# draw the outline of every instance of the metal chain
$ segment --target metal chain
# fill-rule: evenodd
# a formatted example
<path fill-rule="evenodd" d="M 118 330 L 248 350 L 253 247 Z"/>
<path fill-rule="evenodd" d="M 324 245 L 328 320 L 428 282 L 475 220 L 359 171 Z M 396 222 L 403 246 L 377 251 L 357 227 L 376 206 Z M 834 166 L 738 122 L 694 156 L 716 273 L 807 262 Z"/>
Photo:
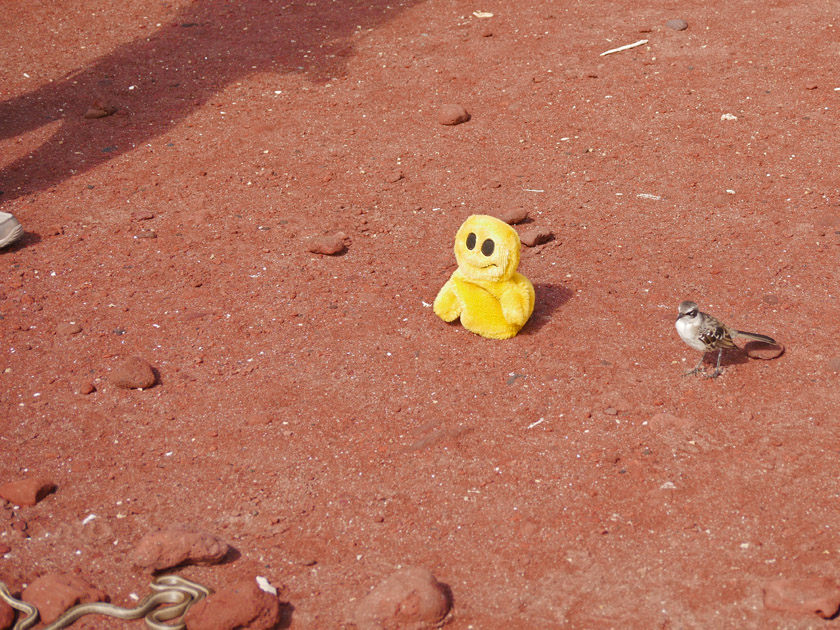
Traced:
<path fill-rule="evenodd" d="M 51 624 L 46 626 L 41 630 L 59 630 L 68 626 L 84 615 L 97 614 L 128 620 L 144 618 L 149 630 L 182 630 L 186 627 L 183 618 L 190 606 L 213 592 L 206 587 L 176 575 L 165 575 L 155 579 L 150 585 L 153 592 L 146 597 L 134 608 L 123 608 L 110 603 L 96 602 L 80 604 L 69 609 Z M 11 630 L 27 630 L 37 624 L 39 617 L 38 608 L 13 597 L 4 583 L 0 581 L 0 598 L 23 615 Z M 161 609 L 161 604 L 172 604 Z M 165 622 L 177 620 L 171 624 Z"/>

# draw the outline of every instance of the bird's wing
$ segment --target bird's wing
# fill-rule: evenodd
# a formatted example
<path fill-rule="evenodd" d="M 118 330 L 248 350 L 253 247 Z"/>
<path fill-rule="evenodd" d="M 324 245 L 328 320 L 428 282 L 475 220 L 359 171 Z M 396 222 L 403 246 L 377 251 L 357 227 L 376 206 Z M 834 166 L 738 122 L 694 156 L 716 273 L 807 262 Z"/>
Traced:
<path fill-rule="evenodd" d="M 699 335 L 700 340 L 709 348 L 731 348 L 736 346 L 732 340 L 732 336 L 729 329 L 719 321 L 714 318 L 709 317 L 704 323 Z"/>

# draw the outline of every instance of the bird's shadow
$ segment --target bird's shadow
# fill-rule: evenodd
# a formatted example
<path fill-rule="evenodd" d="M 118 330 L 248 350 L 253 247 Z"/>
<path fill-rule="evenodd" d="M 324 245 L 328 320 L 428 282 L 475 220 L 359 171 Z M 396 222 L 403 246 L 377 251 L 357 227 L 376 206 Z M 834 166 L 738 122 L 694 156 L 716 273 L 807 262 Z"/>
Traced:
<path fill-rule="evenodd" d="M 773 360 L 784 354 L 784 348 L 778 356 L 769 359 L 750 356 L 749 352 L 762 349 L 775 348 L 780 347 L 775 344 L 770 344 L 759 341 L 749 341 L 742 347 L 724 349 L 721 358 L 720 366 L 722 367 L 745 364 L 753 360 Z M 704 355 L 701 366 L 707 365 L 714 366 L 717 364 L 717 352 L 709 352 Z"/>
<path fill-rule="evenodd" d="M 572 290 L 562 285 L 547 283 L 538 283 L 534 285 L 535 293 L 535 306 L 534 311 L 530 319 L 520 334 L 528 335 L 537 333 L 549 322 L 554 312 L 569 301 L 573 297 L 574 293 Z"/>
<path fill-rule="evenodd" d="M 742 347 L 726 349 L 722 352 L 720 365 L 722 369 L 727 366 L 744 364 L 748 363 L 750 359 L 746 351 Z M 717 362 L 717 352 L 707 352 L 704 356 L 701 366 L 704 365 L 716 366 Z"/>

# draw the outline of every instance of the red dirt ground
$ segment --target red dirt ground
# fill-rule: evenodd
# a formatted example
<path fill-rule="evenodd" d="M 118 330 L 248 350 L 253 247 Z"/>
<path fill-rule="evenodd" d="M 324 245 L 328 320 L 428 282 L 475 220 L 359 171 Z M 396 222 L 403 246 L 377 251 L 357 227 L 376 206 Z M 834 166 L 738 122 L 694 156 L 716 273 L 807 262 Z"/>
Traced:
<path fill-rule="evenodd" d="M 217 534 L 237 548 L 240 558 L 215 568 L 187 567 L 179 572 L 217 589 L 254 570 L 288 589 L 294 629 L 347 627 L 356 601 L 399 566 L 425 566 L 453 591 L 453 630 L 509 628 L 834 628 L 840 621 L 765 609 L 761 587 L 774 577 L 840 577 L 840 483 L 838 261 L 840 243 L 839 18 L 831 2 L 615 2 L 311 1 L 62 0 L 7 3 L 0 18 L 0 210 L 15 213 L 27 231 L 21 243 L 0 252 L 0 450 L 0 482 L 38 476 L 57 483 L 56 493 L 0 522 L 0 576 L 14 591 L 45 572 L 74 572 L 125 604 L 130 592 L 145 593 L 148 579 L 126 562 L 133 545 L 152 528 L 177 520 Z M 553 241 L 524 251 L 519 269 L 536 285 L 536 311 L 517 338 L 493 342 L 438 320 L 429 306 L 454 267 L 452 238 L 466 215 L 527 208 L 531 226 L 552 230 Z M 779 360 L 763 361 L 729 352 L 718 380 L 681 376 L 700 357 L 675 334 L 676 307 L 689 298 L 733 326 L 774 336 L 788 348 Z M 108 375 L 121 358 L 144 357 L 157 369 L 160 384 L 144 391 L 115 389 Z M 310 254 L 307 239 L 341 230 L 351 242 L 340 257 Z M 437 123 L 438 108 L 450 102 L 466 106 L 473 119 L 454 128 Z M 83 117 L 96 102 L 119 110 L 105 119 Z M 599 53 L 641 39 L 648 44 L 604 57 Z M 689 22 L 684 32 L 665 28 L 672 17 Z M 87 619 L 79 627 L 110 628 L 115 624 Z M 67 321 L 82 325 L 77 335 L 59 332 Z M 20 518 L 28 524 L 28 539 L 12 526 Z"/>

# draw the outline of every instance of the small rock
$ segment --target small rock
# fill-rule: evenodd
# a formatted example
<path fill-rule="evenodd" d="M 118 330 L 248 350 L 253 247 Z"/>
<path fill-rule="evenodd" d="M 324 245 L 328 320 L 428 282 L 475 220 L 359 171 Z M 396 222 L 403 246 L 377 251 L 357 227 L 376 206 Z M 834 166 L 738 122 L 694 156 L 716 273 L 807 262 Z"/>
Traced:
<path fill-rule="evenodd" d="M 769 344 L 757 341 L 749 341 L 744 347 L 744 348 L 748 355 L 752 358 L 767 360 L 775 359 L 783 354 L 785 349 L 783 345 L 779 344 Z"/>
<path fill-rule="evenodd" d="M 15 616 L 15 610 L 4 601 L 0 600 L 0 630 L 7 630 L 12 627 Z"/>
<path fill-rule="evenodd" d="M 41 621 L 47 624 L 51 623 L 72 606 L 82 603 L 109 601 L 106 593 L 94 588 L 79 578 L 71 575 L 51 573 L 35 579 L 23 592 L 21 596 L 22 600 L 39 608 Z"/>
<path fill-rule="evenodd" d="M 777 305 L 780 301 L 778 296 L 774 294 L 767 294 L 762 297 L 762 302 L 769 305 L 774 306 L 772 305 Z"/>
<path fill-rule="evenodd" d="M 81 325 L 75 322 L 66 322 L 60 324 L 56 326 L 56 334 L 64 336 L 68 336 L 76 334 L 82 331 Z"/>
<path fill-rule="evenodd" d="M 832 618 L 840 609 L 840 589 L 835 581 L 827 578 L 813 577 L 796 579 L 778 579 L 767 583 L 764 587 L 764 604 L 766 608 L 780 611 L 807 614 L 815 614 L 825 619 Z"/>
<path fill-rule="evenodd" d="M 385 181 L 389 183 L 395 183 L 403 179 L 405 177 L 401 171 L 393 171 L 385 176 Z"/>
<path fill-rule="evenodd" d="M 268 580 L 268 579 L 262 576 L 256 576 L 255 580 L 260 589 L 266 592 L 276 596 L 278 592 L 277 588 L 272 585 Z"/>
<path fill-rule="evenodd" d="M 302 554 L 297 555 L 293 557 L 290 561 L 301 566 L 313 566 L 319 563 L 318 562 L 317 558 L 311 555 L 307 555 L 304 551 Z"/>
<path fill-rule="evenodd" d="M 154 219 L 155 215 L 148 211 L 143 211 L 139 210 L 134 212 L 133 212 L 131 216 L 134 221 L 142 221 Z"/>
<path fill-rule="evenodd" d="M 665 26 L 670 29 L 678 31 L 686 30 L 688 28 L 688 24 L 685 20 L 681 19 L 671 19 L 666 22 Z"/>
<path fill-rule="evenodd" d="M 150 572 L 159 571 L 183 564 L 204 565 L 219 564 L 229 552 L 229 545 L 215 536 L 181 524 L 177 524 L 153 531 L 144 536 L 131 553 L 131 559 L 134 564 Z"/>
<path fill-rule="evenodd" d="M 95 119 L 105 117 L 109 114 L 104 110 L 95 107 L 91 107 L 84 113 L 84 118 L 89 119 Z"/>
<path fill-rule="evenodd" d="M 495 216 L 506 223 L 512 225 L 520 223 L 524 221 L 528 218 L 528 210 L 520 207 L 521 208 L 512 208 L 500 211 Z"/>
<path fill-rule="evenodd" d="M 529 247 L 533 247 L 547 242 L 553 238 L 553 234 L 549 229 L 535 227 L 525 231 L 520 234 L 520 239 L 523 244 Z"/>
<path fill-rule="evenodd" d="M 0 486 L 0 497 L 15 505 L 24 506 L 33 506 L 49 494 L 56 490 L 56 486 L 54 483 L 41 479 L 34 478 L 8 482 Z"/>
<path fill-rule="evenodd" d="M 346 249 L 346 245 L 345 241 L 347 237 L 343 232 L 338 232 L 334 234 L 317 237 L 310 240 L 307 248 L 309 252 L 318 254 L 329 255 L 335 255 L 341 253 Z"/>
<path fill-rule="evenodd" d="M 11 547 L 3 543 L 0 543 L 0 556 L 4 555 L 10 552 L 11 551 Z"/>
<path fill-rule="evenodd" d="M 77 391 L 80 395 L 88 395 L 96 391 L 94 384 L 88 381 L 79 384 Z"/>
<path fill-rule="evenodd" d="M 281 606 L 278 597 L 261 589 L 255 578 L 248 578 L 235 583 L 232 587 L 219 590 L 191 607 L 185 618 L 187 630 L 232 630 L 236 629 L 261 630 L 269 630 L 278 626 L 281 616 Z"/>
<path fill-rule="evenodd" d="M 471 117 L 469 113 L 461 105 L 453 104 L 448 104 L 441 106 L 438 112 L 438 121 L 441 125 L 454 126 L 469 121 Z"/>
<path fill-rule="evenodd" d="M 408 567 L 397 571 L 383 581 L 361 600 L 355 609 L 354 620 L 359 630 L 379 630 L 388 629 L 411 630 L 424 630 L 440 627 L 449 613 L 451 606 L 451 599 L 447 588 L 438 582 L 430 571 L 422 568 Z"/>
<path fill-rule="evenodd" d="M 157 237 L 156 232 L 149 230 L 145 230 L 147 231 L 142 231 L 134 235 L 134 239 L 156 239 Z"/>
<path fill-rule="evenodd" d="M 156 377 L 150 364 L 142 358 L 136 357 L 129 357 L 118 364 L 111 373 L 110 378 L 111 382 L 117 387 L 123 389 L 142 389 L 152 387 L 156 382 Z"/>
<path fill-rule="evenodd" d="M 95 101 L 84 115 L 84 118 L 93 119 L 103 118 L 114 114 L 117 110 L 117 108 L 111 104 L 103 103 L 99 101 Z"/>
<path fill-rule="evenodd" d="M 620 413 L 624 413 L 630 410 L 631 405 L 627 399 L 618 391 L 615 390 L 607 393 L 604 397 L 604 406 L 615 408 Z"/>
<path fill-rule="evenodd" d="M 275 418 L 272 414 L 255 414 L 249 416 L 245 421 L 246 426 L 265 426 L 269 425 L 273 422 Z"/>
<path fill-rule="evenodd" d="M 690 432 L 694 426 L 694 422 L 688 419 L 665 412 L 660 412 L 652 416 L 648 421 L 648 426 L 655 434 L 662 434 L 676 432 Z"/>

